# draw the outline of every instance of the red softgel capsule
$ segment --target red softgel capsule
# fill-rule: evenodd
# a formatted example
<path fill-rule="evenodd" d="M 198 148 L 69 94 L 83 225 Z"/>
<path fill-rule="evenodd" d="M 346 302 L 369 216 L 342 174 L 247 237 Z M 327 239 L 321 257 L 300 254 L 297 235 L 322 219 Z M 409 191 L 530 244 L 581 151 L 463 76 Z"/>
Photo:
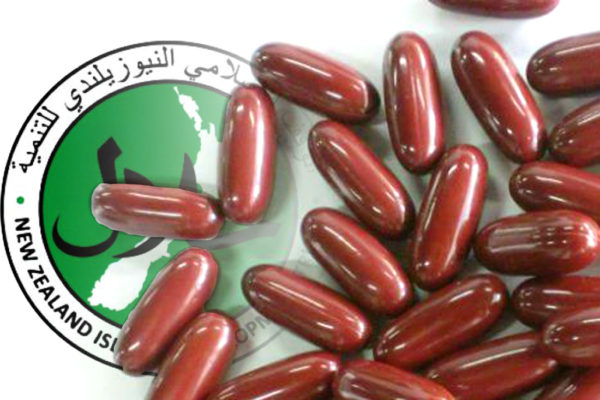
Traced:
<path fill-rule="evenodd" d="M 234 222 L 246 224 L 260 222 L 267 210 L 273 189 L 276 163 L 276 118 L 273 103 L 264 89 L 257 85 L 239 86 L 232 94 L 227 107 L 220 159 L 219 182 L 219 196 L 224 214 Z"/>
<path fill-rule="evenodd" d="M 138 374 L 156 367 L 161 358 L 183 328 L 200 313 L 211 295 L 216 284 L 218 275 L 218 265 L 212 256 L 208 251 L 196 248 L 191 248 L 181 252 L 161 270 L 130 315 L 121 332 L 115 353 L 115 359 L 127 373 Z"/>
<path fill-rule="evenodd" d="M 92 212 L 98 223 L 104 225 L 113 230 L 120 231 L 130 234 L 152 237 L 161 237 L 190 240 L 201 239 L 210 239 L 216 237 L 224 222 L 224 218 L 221 214 L 219 205 L 217 200 L 207 195 L 203 195 L 180 189 L 130 184 L 99 184 L 92 194 Z"/>
<path fill-rule="evenodd" d="M 449 283 L 459 271 L 470 248 L 472 239 L 475 234 L 484 203 L 487 173 L 487 162 L 480 150 L 471 145 L 459 145 L 448 150 L 439 163 L 430 181 L 418 214 L 410 257 L 409 270 L 417 285 L 425 290 L 435 290 Z"/>
<path fill-rule="evenodd" d="M 413 292 L 409 281 L 397 260 L 378 240 L 351 218 L 336 210 L 324 208 L 311 210 L 303 219 L 301 230 L 305 245 L 313 256 L 327 271 L 362 308 L 375 313 L 389 315 L 397 315 L 411 305 Z"/>
<path fill-rule="evenodd" d="M 592 306 L 600 307 L 600 278 L 586 276 L 568 275 L 562 276 L 529 279 L 520 284 L 513 292 L 511 298 L 512 309 L 520 321 L 534 328 L 539 328 L 552 316 L 560 312 Z"/>
<path fill-rule="evenodd" d="M 339 123 L 327 120 L 319 122 L 311 129 L 308 140 L 309 150 L 315 165 L 328 183 L 344 201 L 350 210 L 365 224 L 382 235 L 392 238 L 399 238 L 411 228 L 414 220 L 414 205 L 403 185 L 363 141 L 347 127 Z"/>
<path fill-rule="evenodd" d="M 600 132 L 600 101 L 596 100 L 577 109 L 569 114 L 555 127 L 550 136 L 549 143 L 549 149 L 552 156 L 557 161 L 577 167 L 583 167 L 598 163 L 600 162 L 600 137 L 598 133 Z"/>
<path fill-rule="evenodd" d="M 559 367 L 558 363 L 542 351 L 540 345 L 539 334 L 535 332 L 527 332 L 483 343 L 460 351 L 436 362 L 426 372 L 427 377 L 445 387 L 459 400 L 502 400 L 534 389 L 543 383 L 555 373 Z"/>
<path fill-rule="evenodd" d="M 539 161 L 526 164 L 517 169 L 510 178 L 509 188 L 511 196 L 520 207 L 528 211 L 569 209 L 581 212 L 593 218 L 596 222 L 600 222 L 600 176 L 573 167 L 551 162 Z"/>
<path fill-rule="evenodd" d="M 359 309 L 337 292 L 317 282 L 304 277 L 292 271 L 273 265 L 259 265 L 248 270 L 245 274 L 242 281 L 243 292 L 250 305 L 267 318 L 318 345 L 335 352 L 349 352 L 357 350 L 364 346 L 369 338 L 372 330 L 370 322 Z"/>
<path fill-rule="evenodd" d="M 445 138 L 440 88 L 434 55 L 425 40 L 416 34 L 410 32 L 398 35 L 389 44 L 384 57 L 384 94 L 386 114 L 390 138 L 397 158 L 406 169 L 414 173 L 425 173 L 432 169 L 444 152 Z"/>
<path fill-rule="evenodd" d="M 279 400 L 327 400 L 331 398 L 331 386 L 335 376 L 340 369 L 341 363 L 339 355 L 323 352 L 311 352 L 291 357 L 287 359 L 270 364 L 237 377 L 221 385 L 209 396 L 207 400 L 254 400 L 258 399 Z"/>
<path fill-rule="evenodd" d="M 509 56 L 499 44 L 490 36 L 482 32 L 473 31 L 462 35 L 455 46 L 452 55 L 452 69 L 457 83 L 471 109 L 490 138 L 509 159 L 519 164 L 536 160 L 543 156 L 546 139 L 546 131 L 542 115 L 536 102 Z"/>
<path fill-rule="evenodd" d="M 544 324 L 542 331 L 543 345 L 546 351 L 559 362 L 563 365 L 587 367 L 600 367 L 600 308 L 595 306 L 561 312 L 554 315 Z"/>
<path fill-rule="evenodd" d="M 168 352 L 161 364 L 157 376 L 153 382 L 148 398 L 150 400 L 192 400 L 205 399 L 216 387 L 228 369 L 236 350 L 236 332 L 239 328 L 234 320 L 224 315 L 213 313 L 204 313 L 199 316 L 188 325 Z"/>
<path fill-rule="evenodd" d="M 559 0 L 465 0 L 430 0 L 430 2 L 443 8 L 455 11 L 463 12 L 481 15 L 508 18 L 525 18 L 541 16 L 550 12 L 559 4 Z"/>
<path fill-rule="evenodd" d="M 586 369 L 582 368 L 569 370 L 560 377 L 547 386 L 544 390 L 535 400 L 595 400 L 600 399 L 600 368 Z"/>
<path fill-rule="evenodd" d="M 596 260 L 600 252 L 599 227 L 593 219 L 579 212 L 567 210 L 531 212 L 515 216 L 506 217 L 491 223 L 482 229 L 477 236 L 474 247 L 476 258 L 489 269 L 503 274 L 545 276 L 570 273 L 583 269 Z"/>
<path fill-rule="evenodd" d="M 396 319 L 389 323 L 375 343 L 374 352 L 375 359 L 402 368 L 413 369 L 446 355 L 468 344 L 485 333 L 500 316 L 507 300 L 507 288 L 497 276 L 485 274 L 473 276 L 457 281 L 430 295 L 427 299 L 413 307 Z"/>
<path fill-rule="evenodd" d="M 364 360 L 354 360 L 346 363 L 336 378 L 333 385 L 334 400 L 388 400 L 392 399 L 413 400 L 454 400 L 454 398 L 446 389 L 434 382 L 419 376 L 380 362 Z"/>
<path fill-rule="evenodd" d="M 302 106 L 326 115 L 331 118 L 346 123 L 357 123 L 364 122 L 372 118 L 379 110 L 380 100 L 377 91 L 370 81 L 352 68 L 319 53 L 293 45 L 278 43 L 272 43 L 260 47 L 254 54 L 251 61 L 252 70 L 256 78 L 265 88 Z"/>
<path fill-rule="evenodd" d="M 600 32 L 595 32 L 566 38 L 548 44 L 535 53 L 530 60 L 527 69 L 528 81 L 534 89 L 549 95 L 571 95 L 600 89 Z"/>

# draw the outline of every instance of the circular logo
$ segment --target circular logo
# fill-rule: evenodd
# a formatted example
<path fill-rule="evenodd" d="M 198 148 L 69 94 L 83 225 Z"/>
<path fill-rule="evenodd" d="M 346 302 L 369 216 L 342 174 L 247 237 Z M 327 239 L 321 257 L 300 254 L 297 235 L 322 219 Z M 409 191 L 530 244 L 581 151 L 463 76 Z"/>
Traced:
<path fill-rule="evenodd" d="M 135 236 L 111 230 L 97 223 L 90 211 L 91 192 L 102 182 L 121 182 L 173 187 L 216 195 L 217 167 L 225 111 L 229 95 L 239 84 L 255 82 L 247 61 L 233 54 L 204 45 L 180 42 L 151 42 L 127 47 L 107 53 L 81 66 L 61 80 L 38 104 L 27 119 L 13 147 L 5 173 L 1 212 L 5 245 L 15 275 L 26 297 L 43 320 L 68 343 L 96 360 L 116 367 L 112 355 L 120 328 L 155 276 L 177 253 L 192 245 L 212 251 L 220 266 L 219 283 L 207 308 L 222 310 L 237 318 L 239 324 L 237 361 L 256 351 L 278 335 L 280 329 L 250 308 L 242 295 L 240 281 L 245 270 L 258 263 L 285 263 L 292 256 L 301 257 L 302 250 L 296 236 L 298 207 L 295 176 L 305 167 L 303 159 L 285 150 L 278 152 L 275 192 L 263 223 L 248 226 L 227 222 L 218 238 L 206 241 L 187 241 Z M 279 121 L 280 137 L 294 138 L 289 124 Z"/>

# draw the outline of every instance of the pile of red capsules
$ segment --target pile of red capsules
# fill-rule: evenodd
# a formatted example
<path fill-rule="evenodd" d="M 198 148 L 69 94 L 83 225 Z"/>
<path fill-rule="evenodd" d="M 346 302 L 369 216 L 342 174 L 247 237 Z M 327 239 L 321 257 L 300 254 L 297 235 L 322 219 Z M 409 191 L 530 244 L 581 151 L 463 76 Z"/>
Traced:
<path fill-rule="evenodd" d="M 342 199 L 357 220 L 334 209 L 316 208 L 303 217 L 301 233 L 311 254 L 343 288 L 348 297 L 288 269 L 273 265 L 257 265 L 248 270 L 241 285 L 248 302 L 262 315 L 324 349 L 288 358 L 220 384 L 236 350 L 236 321 L 221 313 L 203 311 L 217 281 L 218 266 L 208 251 L 192 247 L 177 255 L 160 273 L 124 325 L 115 357 L 126 372 L 135 374 L 158 368 L 149 399 L 214 400 L 404 399 L 408 400 L 503 399 L 550 383 L 537 400 L 600 400 L 600 365 L 600 278 L 565 275 L 586 268 L 599 256 L 600 177 L 577 168 L 600 162 L 600 100 L 569 113 L 547 138 L 541 111 L 508 55 L 494 39 L 483 32 L 468 32 L 459 39 L 450 58 L 457 84 L 487 134 L 505 156 L 521 165 L 512 175 L 509 186 L 512 197 L 527 213 L 500 219 L 476 232 L 486 192 L 487 162 L 482 152 L 465 143 L 445 150 L 439 86 L 434 58 L 425 40 L 413 33 L 402 33 L 391 41 L 384 58 L 385 107 L 392 146 L 401 164 L 414 174 L 433 173 L 418 213 L 402 183 L 346 124 L 362 123 L 373 117 L 379 108 L 379 96 L 373 85 L 353 69 L 309 50 L 286 44 L 268 44 L 253 55 L 252 68 L 261 85 L 238 86 L 228 103 L 220 167 L 219 199 L 179 189 L 122 184 L 102 184 L 93 193 L 92 209 L 97 221 L 113 229 L 139 235 L 187 239 L 206 239 L 216 237 L 226 217 L 238 223 L 258 223 L 266 212 L 273 187 L 276 149 L 275 109 L 265 89 L 330 118 L 314 125 L 308 136 L 309 153 L 323 177 Z M 528 81 L 537 91 L 552 95 L 567 95 L 600 88 L 600 32 L 561 40 L 539 50 L 529 62 Z M 536 330 L 468 346 L 496 324 L 509 300 L 505 283 L 495 274 L 471 275 L 455 281 L 472 243 L 477 260 L 491 271 L 507 275 L 533 276 L 514 291 L 510 299 L 515 317 Z M 549 11 L 558 1 L 510 1 L 436 0 L 448 7 L 482 7 L 501 15 L 526 16 Z M 409 237 L 407 274 L 378 237 L 397 239 Z M 339 357 L 362 349 L 372 338 L 374 361 Z M 377 333 L 367 315 L 393 318 Z M 432 294 L 420 302 L 414 301 L 412 283 Z M 541 161 L 546 145 L 557 162 Z"/>

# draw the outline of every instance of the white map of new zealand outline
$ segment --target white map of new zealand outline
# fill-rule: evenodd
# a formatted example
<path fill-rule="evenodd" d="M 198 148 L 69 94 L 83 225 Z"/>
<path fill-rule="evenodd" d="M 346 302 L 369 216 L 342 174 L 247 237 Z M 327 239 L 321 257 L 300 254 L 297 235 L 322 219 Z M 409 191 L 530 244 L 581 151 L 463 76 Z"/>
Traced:
<path fill-rule="evenodd" d="M 175 255 L 169 253 L 168 247 L 172 240 L 163 240 L 158 246 L 146 253 L 135 257 L 123 258 L 109 265 L 101 277 L 95 284 L 88 301 L 93 306 L 101 306 L 116 311 L 121 311 L 138 298 L 145 282 L 151 264 L 163 257 L 169 257 Z M 215 194 L 218 156 L 219 152 L 219 143 L 216 136 L 214 123 L 209 123 L 209 129 L 202 129 L 203 120 L 199 112 L 199 106 L 191 96 L 180 93 L 178 87 L 174 86 L 174 91 L 183 110 L 194 123 L 194 129 L 201 141 L 200 150 L 196 158 L 194 168 L 198 182 L 202 182 L 203 191 Z M 135 245 L 142 244 L 143 240 Z"/>

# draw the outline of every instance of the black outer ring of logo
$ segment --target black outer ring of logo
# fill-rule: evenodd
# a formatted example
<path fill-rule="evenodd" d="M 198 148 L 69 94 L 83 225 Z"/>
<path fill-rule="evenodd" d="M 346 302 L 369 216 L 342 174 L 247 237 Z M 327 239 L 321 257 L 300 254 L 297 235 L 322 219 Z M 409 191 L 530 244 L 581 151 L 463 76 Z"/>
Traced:
<path fill-rule="evenodd" d="M 99 60 L 119 52 L 139 47 L 157 45 L 179 45 L 197 47 L 221 53 L 236 59 L 245 63 L 249 63 L 249 61 L 237 55 L 213 46 L 184 41 L 149 41 L 122 47 L 102 54 L 92 59 L 87 61 L 66 75 L 50 88 L 33 108 L 27 117 L 12 145 L 7 161 L 3 176 L 2 187 L 2 195 L 0 199 L 0 224 L 2 229 L 3 241 L 7 258 L 14 276 L 23 294 L 32 308 L 45 324 L 58 336 L 75 349 L 98 362 L 117 369 L 122 369 L 120 366 L 106 361 L 81 348 L 73 343 L 49 322 L 37 307 L 25 289 L 16 271 L 16 268 L 10 255 L 6 232 L 4 217 L 4 197 L 6 185 L 6 181 L 10 167 L 10 163 L 15 151 L 17 145 L 26 127 L 27 122 L 32 118 L 36 111 L 57 88 L 61 86 L 64 82 L 77 73 L 88 66 Z M 155 375 L 151 373 L 145 373 L 145 375 Z M 44 173 L 44 180 L 47 173 Z M 45 236 L 42 228 L 42 235 Z M 40 186 L 40 191 L 44 183 Z M 79 299 L 77 295 L 75 299 Z"/>

